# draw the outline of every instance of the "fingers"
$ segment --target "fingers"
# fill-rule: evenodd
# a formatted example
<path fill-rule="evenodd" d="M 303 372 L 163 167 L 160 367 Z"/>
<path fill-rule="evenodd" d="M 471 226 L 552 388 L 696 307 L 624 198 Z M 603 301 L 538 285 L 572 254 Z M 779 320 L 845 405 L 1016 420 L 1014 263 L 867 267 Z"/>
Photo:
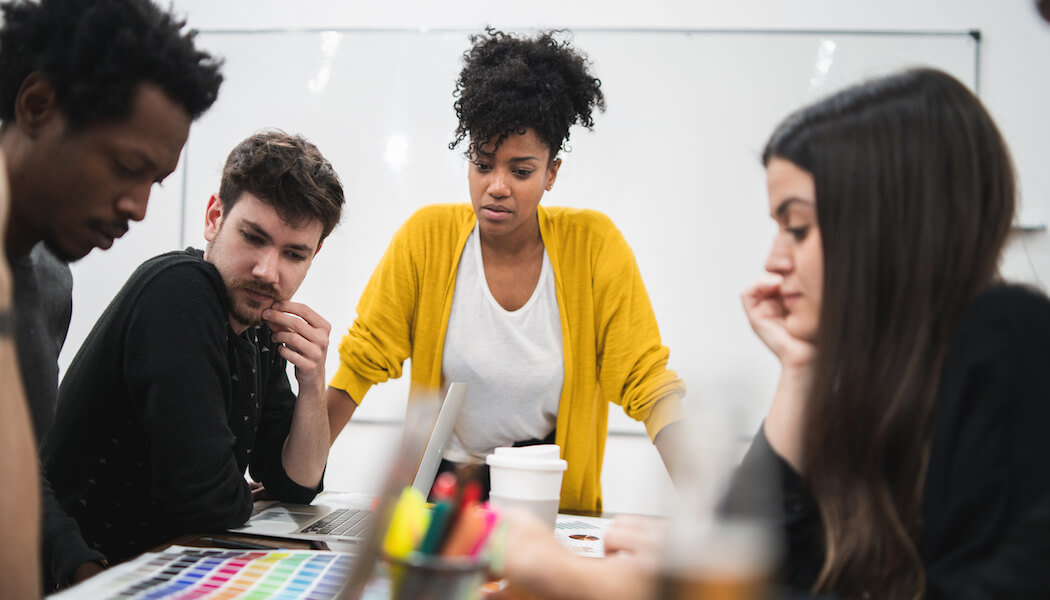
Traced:
<path fill-rule="evenodd" d="M 659 553 L 662 547 L 665 522 L 661 519 L 630 515 L 616 516 L 616 518 L 605 534 L 605 549 L 607 554 L 619 552 L 629 552 L 635 554 L 654 555 Z"/>
<path fill-rule="evenodd" d="M 330 324 L 314 310 L 305 304 L 286 301 L 276 303 L 263 313 L 263 318 L 273 332 L 271 337 L 273 341 L 281 345 L 279 353 L 299 370 L 311 372 L 323 367 L 327 352 L 331 328 Z"/>
<path fill-rule="evenodd" d="M 780 293 L 781 278 L 777 276 L 768 276 L 760 279 L 745 290 L 741 295 L 741 300 L 746 314 L 753 329 L 762 337 L 762 329 L 774 323 L 781 324 L 786 313 Z"/>
<path fill-rule="evenodd" d="M 258 487 L 252 487 L 251 492 L 253 501 L 275 500 L 275 499 L 268 491 L 263 485 L 259 484 Z"/>
<path fill-rule="evenodd" d="M 751 309 L 766 300 L 779 300 L 780 288 L 782 281 L 782 277 L 772 274 L 767 273 L 762 277 L 742 292 L 741 299 L 746 310 L 750 312 Z"/>
<path fill-rule="evenodd" d="M 275 332 L 283 330 L 295 331 L 309 338 L 307 333 L 320 332 L 313 340 L 318 342 L 321 337 L 327 342 L 331 327 L 329 323 L 315 311 L 305 304 L 288 301 L 274 303 L 271 308 L 264 312 L 263 317 Z"/>

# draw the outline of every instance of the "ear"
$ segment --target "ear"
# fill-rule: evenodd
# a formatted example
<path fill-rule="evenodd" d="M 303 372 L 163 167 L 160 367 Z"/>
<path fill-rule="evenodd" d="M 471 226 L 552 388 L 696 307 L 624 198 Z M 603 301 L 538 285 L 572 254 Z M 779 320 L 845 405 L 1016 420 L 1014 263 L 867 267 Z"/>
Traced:
<path fill-rule="evenodd" d="M 55 90 L 52 84 L 40 72 L 34 72 L 29 74 L 22 83 L 16 96 L 14 108 L 16 126 L 29 137 L 34 138 L 38 136 L 45 126 L 57 119 L 64 126 L 65 117 L 58 104 Z"/>
<path fill-rule="evenodd" d="M 546 190 L 550 192 L 556 180 L 558 172 L 562 162 L 561 158 L 557 158 L 549 165 L 547 172 Z"/>
<path fill-rule="evenodd" d="M 221 226 L 224 213 L 224 204 L 218 194 L 212 194 L 209 199 L 206 210 L 204 236 L 208 242 L 212 242 L 216 236 Z"/>

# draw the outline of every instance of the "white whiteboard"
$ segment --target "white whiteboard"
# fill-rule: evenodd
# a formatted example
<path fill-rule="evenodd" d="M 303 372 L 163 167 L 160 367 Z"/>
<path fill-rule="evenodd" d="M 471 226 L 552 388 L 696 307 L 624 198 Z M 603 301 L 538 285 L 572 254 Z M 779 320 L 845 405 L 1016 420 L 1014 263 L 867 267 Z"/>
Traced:
<path fill-rule="evenodd" d="M 931 65 L 949 72 L 971 87 L 975 86 L 978 42 L 966 33 L 760 32 L 577 30 L 574 45 L 589 54 L 608 100 L 608 112 L 597 116 L 594 133 L 575 128 L 554 191 L 545 195 L 543 203 L 600 209 L 615 221 L 636 253 L 674 367 L 689 385 L 689 402 L 727 401 L 747 406 L 751 431 L 770 400 L 777 370 L 773 359 L 752 335 L 739 306 L 738 292 L 760 274 L 773 229 L 768 215 L 759 152 L 776 123 L 794 109 L 848 83 L 906 66 Z M 217 103 L 193 128 L 182 167 L 182 245 L 202 246 L 201 227 L 206 198 L 217 189 L 225 156 L 237 142 L 260 128 L 275 127 L 310 138 L 332 162 L 344 182 L 348 201 L 343 223 L 327 241 L 296 298 L 312 305 L 334 325 L 327 373 L 336 371 L 338 340 L 354 318 L 357 299 L 395 229 L 418 207 L 433 202 L 468 202 L 465 161 L 461 149 L 447 150 L 455 125 L 452 91 L 468 41 L 468 31 L 345 30 L 329 31 L 201 32 L 199 45 L 226 58 L 225 80 Z M 408 374 L 400 381 L 373 388 L 354 418 L 398 419 L 403 413 Z M 612 428 L 642 430 L 614 409 Z"/>

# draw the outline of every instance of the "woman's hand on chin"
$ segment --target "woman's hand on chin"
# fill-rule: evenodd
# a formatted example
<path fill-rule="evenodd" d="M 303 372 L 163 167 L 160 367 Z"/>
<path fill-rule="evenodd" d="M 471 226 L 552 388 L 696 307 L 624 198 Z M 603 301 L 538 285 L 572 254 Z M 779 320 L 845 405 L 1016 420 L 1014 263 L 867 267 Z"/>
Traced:
<path fill-rule="evenodd" d="M 811 342 L 800 339 L 791 334 L 786 325 L 787 311 L 784 306 L 780 293 L 782 278 L 777 275 L 767 274 L 749 287 L 741 295 L 741 300 L 750 324 L 753 330 L 767 347 L 777 356 L 784 368 L 805 368 L 811 364 L 815 356 L 815 347 Z"/>

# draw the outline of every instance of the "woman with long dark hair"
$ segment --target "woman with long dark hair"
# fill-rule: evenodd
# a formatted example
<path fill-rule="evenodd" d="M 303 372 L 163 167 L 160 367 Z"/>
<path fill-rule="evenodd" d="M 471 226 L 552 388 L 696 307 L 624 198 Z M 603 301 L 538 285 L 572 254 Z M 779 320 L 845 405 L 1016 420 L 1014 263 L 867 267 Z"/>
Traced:
<path fill-rule="evenodd" d="M 1050 598 L 1050 355 L 1050 301 L 1042 293 L 998 280 L 998 262 L 1015 213 L 1015 184 L 1008 149 L 987 111 L 965 86 L 942 72 L 920 68 L 854 86 L 792 114 L 775 130 L 764 151 L 770 213 L 779 226 L 765 267 L 771 274 L 741 296 L 752 328 L 781 361 L 781 373 L 770 410 L 733 482 L 724 508 L 734 516 L 774 506 L 784 553 L 774 580 L 780 598 L 818 594 L 826 598 Z M 635 598 L 657 568 L 651 537 L 614 525 L 606 535 L 606 552 L 625 550 L 649 560 L 606 559 L 605 563 L 566 555 L 540 526 L 520 514 L 512 515 L 505 576 L 520 587 L 551 597 Z"/>
<path fill-rule="evenodd" d="M 1015 185 L 1009 152 L 989 114 L 969 89 L 942 72 L 920 68 L 850 88 L 791 115 L 775 131 L 763 152 L 771 214 L 779 227 L 765 267 L 773 276 L 742 294 L 752 328 L 781 361 L 782 370 L 771 409 L 744 465 L 772 452 L 779 458 L 784 476 L 786 560 L 784 579 L 789 586 L 851 597 L 888 598 L 1045 597 L 1050 587 L 1050 440 L 1044 431 L 1050 416 L 1050 304 L 1044 294 L 998 281 L 998 263 L 1015 211 Z"/>

